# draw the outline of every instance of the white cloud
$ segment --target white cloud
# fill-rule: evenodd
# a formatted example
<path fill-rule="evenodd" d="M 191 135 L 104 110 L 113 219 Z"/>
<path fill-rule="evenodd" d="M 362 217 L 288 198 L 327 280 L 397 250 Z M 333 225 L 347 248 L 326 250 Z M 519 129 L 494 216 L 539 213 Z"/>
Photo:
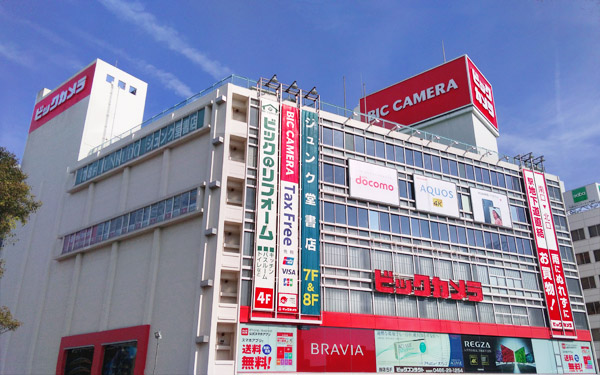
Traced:
<path fill-rule="evenodd" d="M 110 11 L 119 17 L 140 27 L 158 42 L 165 44 L 171 50 L 181 54 L 200 67 L 206 72 L 216 79 L 220 79 L 231 73 L 230 69 L 224 66 L 219 61 L 209 59 L 205 54 L 189 45 L 180 35 L 177 30 L 159 23 L 155 16 L 145 10 L 142 4 L 138 3 L 129 3 L 119 0 L 100 0 L 101 3 Z"/>
<path fill-rule="evenodd" d="M 125 51 L 118 49 L 104 41 L 99 39 L 80 30 L 78 30 L 77 35 L 85 40 L 113 53 L 138 67 L 141 70 L 148 74 L 153 76 L 161 82 L 163 86 L 174 91 L 178 95 L 187 98 L 193 95 L 191 88 L 184 83 L 172 73 L 163 70 L 141 59 L 132 58 Z"/>
<path fill-rule="evenodd" d="M 27 68 L 32 68 L 34 65 L 31 57 L 26 54 L 23 50 L 18 48 L 13 45 L 0 42 L 0 56 L 12 62 Z"/>

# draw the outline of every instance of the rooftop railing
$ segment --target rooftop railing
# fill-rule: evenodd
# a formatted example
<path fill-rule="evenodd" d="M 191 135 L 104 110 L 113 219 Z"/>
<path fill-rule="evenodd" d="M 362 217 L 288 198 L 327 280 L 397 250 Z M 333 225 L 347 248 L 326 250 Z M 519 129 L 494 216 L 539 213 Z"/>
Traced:
<path fill-rule="evenodd" d="M 367 123 L 371 126 L 378 126 L 389 130 L 389 132 L 397 132 L 407 134 L 413 137 L 433 142 L 476 154 L 482 157 L 488 156 L 514 164 L 519 166 L 523 166 L 523 162 L 520 158 L 503 155 L 495 151 L 462 142 L 409 126 L 396 123 L 346 108 L 320 101 L 320 109 L 327 112 L 362 121 Z M 93 148 L 89 153 L 91 155 L 116 142 L 131 135 L 135 132 L 148 125 L 195 101 L 220 87 L 229 83 L 246 88 L 250 88 L 257 87 L 257 81 L 244 77 L 232 74 L 208 87 L 200 92 L 149 118 L 140 124 L 112 138 Z"/>

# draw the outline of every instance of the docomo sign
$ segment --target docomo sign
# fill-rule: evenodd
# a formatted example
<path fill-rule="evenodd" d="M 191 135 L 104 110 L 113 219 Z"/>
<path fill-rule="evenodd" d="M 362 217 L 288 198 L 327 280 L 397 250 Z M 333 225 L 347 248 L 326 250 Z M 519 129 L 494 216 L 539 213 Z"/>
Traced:
<path fill-rule="evenodd" d="M 78 102 L 90 94 L 95 70 L 96 64 L 93 64 L 61 86 L 35 105 L 29 131 L 30 133 L 38 128 Z"/>
<path fill-rule="evenodd" d="M 473 104 L 491 124 L 497 130 L 497 124 L 492 89 L 490 84 L 467 56 L 465 55 L 372 94 L 360 100 L 360 111 L 375 117 L 405 125 L 412 125 Z"/>
<path fill-rule="evenodd" d="M 462 280 L 455 282 L 451 280 L 447 281 L 442 280 L 438 277 L 431 278 L 425 275 L 415 274 L 412 279 L 398 278 L 394 277 L 392 271 L 382 271 L 376 268 L 375 273 L 375 289 L 380 292 L 384 293 L 416 296 L 458 300 L 467 300 L 473 302 L 478 302 L 483 300 L 483 296 L 481 283 L 473 281 L 466 281 Z"/>
<path fill-rule="evenodd" d="M 391 205 L 399 205 L 397 170 L 351 159 L 349 159 L 349 178 L 350 196 L 366 200 L 390 204 Z"/>

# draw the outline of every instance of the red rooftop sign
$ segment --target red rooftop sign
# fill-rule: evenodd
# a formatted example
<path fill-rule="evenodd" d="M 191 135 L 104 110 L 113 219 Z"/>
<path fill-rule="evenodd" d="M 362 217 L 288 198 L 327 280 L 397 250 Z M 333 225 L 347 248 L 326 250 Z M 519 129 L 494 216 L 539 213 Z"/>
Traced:
<path fill-rule="evenodd" d="M 465 55 L 422 73 L 367 96 L 360 101 L 360 111 L 379 118 L 405 125 L 412 125 L 467 106 L 472 105 L 483 115 L 496 130 L 498 128 L 492 89 L 491 85 L 468 57 Z"/>
<path fill-rule="evenodd" d="M 30 133 L 89 95 L 91 91 L 92 83 L 95 70 L 96 64 L 93 64 L 64 84 L 52 92 L 35 105 L 29 131 Z"/>

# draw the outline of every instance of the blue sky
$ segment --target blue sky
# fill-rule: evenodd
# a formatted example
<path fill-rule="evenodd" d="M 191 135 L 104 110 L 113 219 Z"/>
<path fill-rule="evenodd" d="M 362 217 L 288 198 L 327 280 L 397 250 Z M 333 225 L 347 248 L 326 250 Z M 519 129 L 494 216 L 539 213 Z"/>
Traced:
<path fill-rule="evenodd" d="M 546 170 L 561 177 L 567 190 L 600 180 L 600 165 L 596 157 L 600 144 L 600 2 L 588 0 L 554 1 L 505 0 L 489 1 L 298 1 L 133 2 L 124 0 L 77 1 L 24 1 L 0 2 L 0 76 L 3 84 L 0 93 L 0 144 L 22 157 L 36 93 L 44 87 L 54 88 L 96 58 L 100 58 L 149 83 L 145 118 L 152 116 L 232 73 L 254 79 L 277 74 L 281 82 L 290 83 L 295 79 L 304 90 L 316 86 L 323 102 L 343 105 L 343 76 L 346 80 L 348 107 L 357 105 L 363 81 L 369 93 L 443 63 L 442 40 L 447 60 L 467 53 L 493 86 L 500 133 L 499 152 L 511 156 L 532 151 L 536 155 L 544 155 Z"/>

